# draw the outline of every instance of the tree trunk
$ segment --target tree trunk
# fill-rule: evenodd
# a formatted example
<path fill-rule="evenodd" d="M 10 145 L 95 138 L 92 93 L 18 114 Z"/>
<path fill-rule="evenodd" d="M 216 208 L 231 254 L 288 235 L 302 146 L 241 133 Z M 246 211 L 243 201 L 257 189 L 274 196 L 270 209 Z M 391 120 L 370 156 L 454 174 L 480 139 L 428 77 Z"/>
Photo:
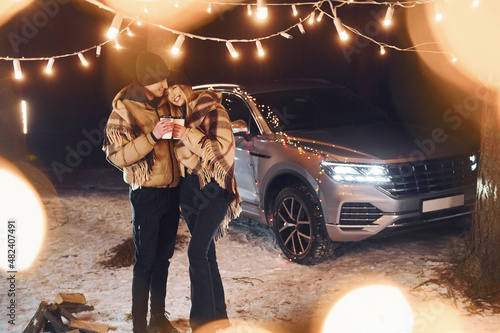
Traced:
<path fill-rule="evenodd" d="M 480 151 L 480 155 L 477 186 L 476 206 L 473 215 L 471 228 L 464 259 L 460 266 L 460 270 L 465 274 L 466 279 L 470 282 L 471 292 L 480 298 L 490 294 L 500 285 L 500 202 L 499 198 L 500 192 L 500 89 L 491 89 L 487 95 L 483 105 Z"/>

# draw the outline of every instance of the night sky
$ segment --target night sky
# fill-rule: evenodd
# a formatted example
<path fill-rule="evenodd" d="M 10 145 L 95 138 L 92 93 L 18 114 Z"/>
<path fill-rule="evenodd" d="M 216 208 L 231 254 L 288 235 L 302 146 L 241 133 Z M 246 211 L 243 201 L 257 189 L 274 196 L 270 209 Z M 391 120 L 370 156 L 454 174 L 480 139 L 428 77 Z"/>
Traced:
<path fill-rule="evenodd" d="M 391 51 L 381 58 L 378 46 L 356 37 L 345 46 L 339 41 L 333 22 L 325 16 L 322 22 L 313 26 L 304 24 L 307 33 L 302 36 L 297 28 L 289 32 L 295 37 L 291 40 L 279 37 L 263 41 L 267 56 L 263 59 L 257 57 L 255 43 L 235 44 L 240 56 L 236 62 L 231 58 L 224 44 L 187 38 L 182 47 L 183 60 L 169 59 L 172 66 L 185 72 L 193 84 L 216 82 L 235 83 L 252 83 L 291 78 L 320 78 L 346 86 L 376 106 L 399 115 L 406 121 L 434 121 L 432 112 L 423 116 L 420 110 L 413 110 L 407 104 L 421 95 L 437 110 L 446 110 L 448 102 L 432 95 L 433 87 L 428 81 L 415 53 Z M 84 68 L 76 56 L 56 60 L 53 76 L 49 77 L 42 73 L 46 62 L 21 62 L 25 80 L 14 83 L 19 99 L 28 100 L 30 112 L 30 131 L 27 138 L 29 152 L 36 156 L 39 164 L 49 168 L 55 160 L 64 164 L 71 150 L 86 149 L 85 157 L 77 164 L 81 167 L 107 165 L 97 140 L 99 127 L 111 112 L 111 100 L 118 91 L 132 80 L 135 73 L 135 58 L 147 45 L 147 27 L 133 25 L 134 37 L 120 36 L 121 50 L 116 50 L 112 43 L 103 47 L 101 57 L 96 58 L 94 50 L 85 54 L 91 66 Z M 114 15 L 83 2 L 63 4 L 47 24 L 37 29 L 36 34 L 16 50 L 4 41 L 10 32 L 22 34 L 26 20 L 31 20 L 41 7 L 37 1 L 21 12 L 0 28 L 0 35 L 8 49 L 1 51 L 2 56 L 19 57 L 40 57 L 71 53 L 98 44 L 106 39 L 105 34 Z M 214 20 L 201 28 L 188 32 L 198 35 L 240 39 L 266 35 L 283 29 L 297 22 L 288 6 L 270 8 L 272 21 L 263 28 L 249 24 L 245 6 L 238 6 L 224 13 L 214 13 Z M 373 33 L 377 40 L 406 47 L 411 45 L 404 24 L 404 14 L 396 10 L 397 24 L 388 32 L 383 29 L 370 30 L 386 14 L 380 6 L 344 6 L 338 10 L 344 23 L 366 33 Z M 12 62 L 2 61 L 0 65 L 12 69 Z M 125 18 L 122 28 L 130 21 Z"/>

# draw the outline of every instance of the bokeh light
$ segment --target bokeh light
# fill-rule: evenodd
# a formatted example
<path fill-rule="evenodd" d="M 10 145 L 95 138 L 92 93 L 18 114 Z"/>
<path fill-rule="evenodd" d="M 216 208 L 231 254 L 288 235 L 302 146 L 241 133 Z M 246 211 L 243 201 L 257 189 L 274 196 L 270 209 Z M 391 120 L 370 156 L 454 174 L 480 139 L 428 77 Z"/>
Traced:
<path fill-rule="evenodd" d="M 324 324 L 322 331 L 324 333 L 336 332 L 349 333 L 408 333 L 412 332 L 413 320 L 413 313 L 407 301 L 399 289 L 393 286 L 385 285 L 372 285 L 359 288 L 349 293 L 340 299 L 335 305 L 329 314 Z"/>
<path fill-rule="evenodd" d="M 46 214 L 40 198 L 37 192 L 19 171 L 9 162 L 4 159 L 0 158 L 0 183 L 2 187 L 0 195 L 0 268 L 9 271 L 17 271 L 25 269 L 29 267 L 36 257 L 41 247 L 45 235 L 46 225 Z M 13 267 L 11 266 L 13 258 L 15 262 Z M 9 229 L 9 221 L 16 221 L 11 223 Z"/>

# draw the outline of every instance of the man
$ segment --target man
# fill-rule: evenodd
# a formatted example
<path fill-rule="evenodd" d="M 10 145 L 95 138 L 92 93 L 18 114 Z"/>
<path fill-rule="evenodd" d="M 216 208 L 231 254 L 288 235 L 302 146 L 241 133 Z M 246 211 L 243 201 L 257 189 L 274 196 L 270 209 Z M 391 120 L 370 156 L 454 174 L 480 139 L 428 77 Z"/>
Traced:
<path fill-rule="evenodd" d="M 161 116 L 171 116 L 165 94 L 168 87 L 166 80 L 169 70 L 166 64 L 161 57 L 146 50 L 138 56 L 136 66 L 136 79 L 129 85 L 121 90 L 113 100 L 113 109 L 106 125 L 103 146 L 108 161 L 123 171 L 124 181 L 130 185 L 129 195 L 132 209 L 133 238 L 136 250 L 132 286 L 132 312 L 134 333 L 151 332 L 179 332 L 171 324 L 165 314 L 166 286 L 170 259 L 173 255 L 179 220 L 179 195 L 177 187 L 180 179 L 178 163 L 173 153 L 175 141 L 162 139 L 162 135 L 173 130 L 173 121 L 160 120 Z M 147 327 L 147 317 L 149 294 L 150 296 L 150 321 Z"/>

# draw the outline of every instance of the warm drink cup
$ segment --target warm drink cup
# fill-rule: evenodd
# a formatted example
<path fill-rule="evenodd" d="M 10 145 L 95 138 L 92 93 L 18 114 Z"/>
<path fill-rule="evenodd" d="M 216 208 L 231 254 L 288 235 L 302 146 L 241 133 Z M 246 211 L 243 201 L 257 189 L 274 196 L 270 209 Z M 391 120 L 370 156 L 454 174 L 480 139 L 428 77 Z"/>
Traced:
<path fill-rule="evenodd" d="M 186 119 L 180 118 L 175 118 L 173 119 L 174 125 L 177 124 L 183 126 L 184 126 L 185 120 Z M 172 137 L 175 139 L 179 139 L 179 137 Z"/>
<path fill-rule="evenodd" d="M 172 137 L 172 131 L 165 133 L 162 137 L 162 139 L 171 139 Z M 171 117 L 161 116 L 160 119 L 161 122 L 162 120 L 167 119 L 165 120 L 171 122 L 175 119 Z"/>

